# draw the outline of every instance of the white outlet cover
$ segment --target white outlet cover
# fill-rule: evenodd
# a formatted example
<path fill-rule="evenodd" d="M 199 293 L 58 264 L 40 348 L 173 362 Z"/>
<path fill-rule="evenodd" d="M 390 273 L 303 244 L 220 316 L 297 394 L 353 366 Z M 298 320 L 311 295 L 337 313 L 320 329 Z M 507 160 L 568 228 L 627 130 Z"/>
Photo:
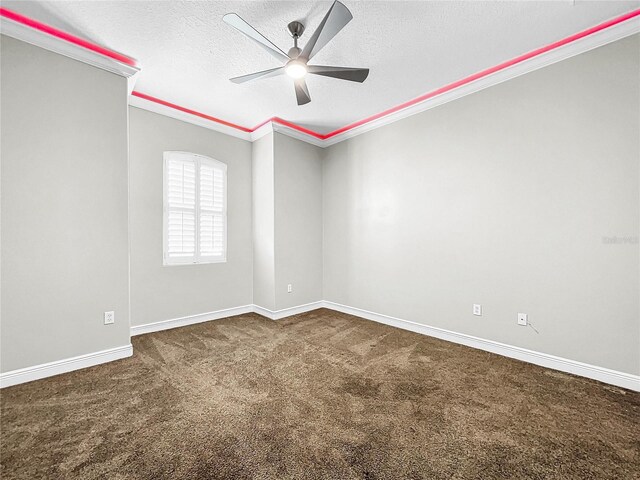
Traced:
<path fill-rule="evenodd" d="M 112 324 L 115 322 L 115 313 L 112 311 L 107 311 L 109 312 L 104 312 L 104 323 L 105 325 Z"/>
<path fill-rule="evenodd" d="M 478 316 L 482 316 L 482 305 L 478 304 L 474 304 L 473 307 L 473 314 Z"/>
<path fill-rule="evenodd" d="M 528 324 L 528 315 L 524 313 L 518 313 L 518 325 L 525 326 Z"/>
<path fill-rule="evenodd" d="M 287 287 L 287 291 L 288 293 L 292 293 L 292 284 L 288 284 Z"/>

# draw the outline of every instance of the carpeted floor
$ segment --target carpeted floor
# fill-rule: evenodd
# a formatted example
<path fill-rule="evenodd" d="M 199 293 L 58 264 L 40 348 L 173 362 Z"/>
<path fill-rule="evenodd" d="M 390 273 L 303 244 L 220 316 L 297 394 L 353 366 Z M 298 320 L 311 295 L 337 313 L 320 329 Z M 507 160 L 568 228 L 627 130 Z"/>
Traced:
<path fill-rule="evenodd" d="M 341 479 L 640 479 L 640 394 L 322 309 L 276 322 L 251 314 L 133 338 L 133 358 L 2 390 L 1 479 Z"/>

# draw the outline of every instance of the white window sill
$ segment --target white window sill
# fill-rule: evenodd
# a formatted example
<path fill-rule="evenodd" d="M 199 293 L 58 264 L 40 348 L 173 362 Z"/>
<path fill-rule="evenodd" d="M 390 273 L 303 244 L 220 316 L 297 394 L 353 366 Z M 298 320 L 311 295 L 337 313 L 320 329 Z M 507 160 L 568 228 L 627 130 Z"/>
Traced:
<path fill-rule="evenodd" d="M 168 262 L 164 261 L 162 265 L 166 267 L 181 266 L 189 266 L 202 265 L 222 263 L 226 263 L 228 259 L 224 258 L 220 258 L 216 259 L 206 260 L 195 262 Z"/>

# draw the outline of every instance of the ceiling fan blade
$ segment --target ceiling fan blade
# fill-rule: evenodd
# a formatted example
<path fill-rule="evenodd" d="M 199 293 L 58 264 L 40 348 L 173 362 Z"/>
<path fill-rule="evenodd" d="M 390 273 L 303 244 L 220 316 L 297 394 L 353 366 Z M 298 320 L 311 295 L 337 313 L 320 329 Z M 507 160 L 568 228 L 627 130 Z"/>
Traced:
<path fill-rule="evenodd" d="M 310 96 L 305 80 L 303 78 L 294 80 L 295 91 L 298 105 L 303 105 L 309 103 L 311 100 Z"/>
<path fill-rule="evenodd" d="M 223 21 L 231 26 L 235 28 L 255 42 L 273 56 L 283 62 L 289 61 L 289 57 L 280 49 L 239 16 L 234 13 L 230 13 L 223 16 Z"/>
<path fill-rule="evenodd" d="M 231 82 L 238 84 L 247 82 L 253 80 L 268 78 L 286 73 L 284 67 L 278 67 L 276 68 L 267 70 L 236 77 L 230 79 Z"/>
<path fill-rule="evenodd" d="M 341 79 L 361 83 L 368 77 L 369 69 L 345 67 L 325 66 L 307 66 L 308 73 Z"/>
<path fill-rule="evenodd" d="M 309 60 L 316 54 L 353 18 L 351 13 L 346 6 L 336 0 L 331 7 L 322 21 L 305 46 L 300 55 L 304 59 Z"/>

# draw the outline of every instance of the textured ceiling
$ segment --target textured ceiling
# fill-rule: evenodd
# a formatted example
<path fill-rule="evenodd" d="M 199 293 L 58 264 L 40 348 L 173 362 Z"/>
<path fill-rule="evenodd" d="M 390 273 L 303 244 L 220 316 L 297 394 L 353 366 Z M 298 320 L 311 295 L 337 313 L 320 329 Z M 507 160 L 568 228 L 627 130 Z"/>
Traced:
<path fill-rule="evenodd" d="M 102 1 L 26 2 L 3 1 L 3 6 L 138 59 L 142 70 L 135 90 L 251 128 L 269 117 L 277 116 L 324 133 L 379 112 L 434 89 L 640 7 L 640 1 L 488 1 L 482 2 L 428 1 L 363 1 L 343 0 L 355 18 L 310 63 L 371 68 L 371 72 L 364 85 L 311 75 L 307 80 L 312 99 L 309 105 L 297 106 L 291 79 L 285 76 L 266 79 L 239 85 L 229 82 L 228 78 L 279 66 L 277 60 L 222 21 L 224 13 L 236 12 L 286 52 L 293 45 L 285 27 L 291 20 L 300 20 L 308 27 L 300 43 L 304 44 L 331 5 L 331 1 L 244 1 L 240 2 L 194 1 Z"/>

